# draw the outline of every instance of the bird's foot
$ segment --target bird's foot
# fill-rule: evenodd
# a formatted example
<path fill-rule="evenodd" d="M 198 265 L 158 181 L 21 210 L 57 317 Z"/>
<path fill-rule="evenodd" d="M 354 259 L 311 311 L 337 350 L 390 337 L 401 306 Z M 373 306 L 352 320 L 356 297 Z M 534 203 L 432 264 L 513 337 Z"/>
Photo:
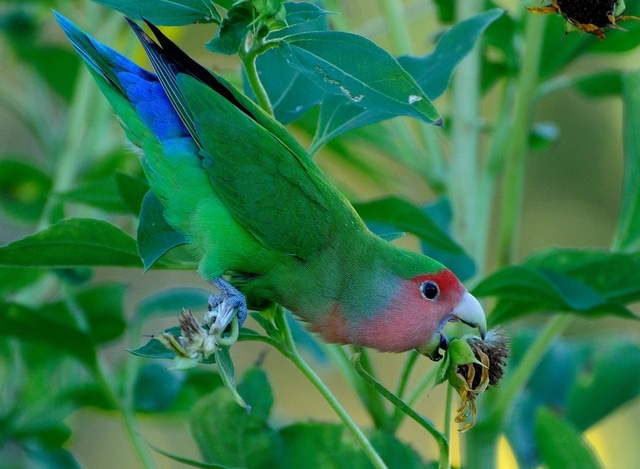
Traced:
<path fill-rule="evenodd" d="M 246 298 L 243 294 L 226 280 L 221 277 L 212 282 L 222 293 L 210 295 L 208 302 L 208 309 L 209 313 L 215 313 L 216 317 L 213 323 L 223 331 L 224 331 L 231 322 L 237 313 L 238 325 L 241 328 L 247 317 L 248 313 Z"/>

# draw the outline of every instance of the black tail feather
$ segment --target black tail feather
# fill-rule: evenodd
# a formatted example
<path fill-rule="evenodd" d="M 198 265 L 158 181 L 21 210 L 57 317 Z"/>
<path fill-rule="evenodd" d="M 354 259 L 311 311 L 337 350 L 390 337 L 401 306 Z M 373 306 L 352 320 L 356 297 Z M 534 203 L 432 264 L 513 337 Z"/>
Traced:
<path fill-rule="evenodd" d="M 127 19 L 129 24 L 138 37 L 173 105 L 193 137 L 198 140 L 197 134 L 192 116 L 184 105 L 176 79 L 179 74 L 187 74 L 207 85 L 250 117 L 255 120 L 255 118 L 248 109 L 242 105 L 230 90 L 211 72 L 199 64 L 190 57 L 173 42 L 157 27 L 148 21 L 144 20 L 156 38 L 157 43 L 148 35 L 131 19 Z"/>

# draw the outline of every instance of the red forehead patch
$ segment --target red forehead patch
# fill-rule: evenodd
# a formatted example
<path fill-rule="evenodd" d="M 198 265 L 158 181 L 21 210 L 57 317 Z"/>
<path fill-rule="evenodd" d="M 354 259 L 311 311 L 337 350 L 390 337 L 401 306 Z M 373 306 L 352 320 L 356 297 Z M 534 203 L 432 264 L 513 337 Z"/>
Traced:
<path fill-rule="evenodd" d="M 448 269 L 443 269 L 439 271 L 431 274 L 418 275 L 411 280 L 417 284 L 421 284 L 425 281 L 430 280 L 434 281 L 439 287 L 441 290 L 448 291 L 458 289 L 462 287 L 461 283 L 455 275 Z"/>

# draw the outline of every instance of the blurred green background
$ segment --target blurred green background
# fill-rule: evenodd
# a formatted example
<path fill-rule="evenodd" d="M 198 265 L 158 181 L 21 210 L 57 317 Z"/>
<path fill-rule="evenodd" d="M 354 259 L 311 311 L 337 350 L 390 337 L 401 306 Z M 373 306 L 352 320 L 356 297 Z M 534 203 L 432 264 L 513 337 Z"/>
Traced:
<path fill-rule="evenodd" d="M 554 122 L 560 133 L 557 143 L 547 150 L 534 153 L 528 161 L 520 256 L 548 246 L 609 247 L 613 235 L 619 206 L 623 163 L 622 136 L 622 107 L 618 98 L 590 100 L 571 92 L 558 92 L 545 99 L 535 111 L 535 122 Z M 39 103 L 44 121 L 58 142 L 65 138 L 65 104 L 43 82 L 41 76 L 16 53 L 14 48 L 3 35 L 0 39 L 0 158 L 27 158 L 45 167 L 51 164 L 33 138 L 33 133 L 13 110 L 22 103 Z M 118 416 L 90 410 L 74 413 L 69 423 L 75 431 L 69 447 L 83 466 L 92 468 L 137 467 L 138 463 Z M 338 421 L 327 404 L 292 366 L 275 352 L 268 352 L 264 362 L 275 391 L 277 421 L 285 422 L 299 418 Z M 605 467 L 636 467 L 640 458 L 640 402 L 635 401 L 587 433 Z M 130 46 L 131 32 L 117 38 L 101 36 L 99 23 L 84 23 L 86 4 L 82 2 L 14 2 L 0 0 L 0 19 L 23 12 L 36 20 L 37 27 L 42 29 L 32 47 L 65 43 L 48 8 L 55 7 L 103 41 L 118 48 Z M 328 151 L 318 156 L 321 165 L 355 201 L 387 193 L 399 194 L 416 201 L 427 201 L 432 195 L 422 181 L 403 169 L 398 169 L 383 188 L 355 175 Z M 196 273 L 149 272 L 143 275 L 141 270 L 99 269 L 94 281 L 117 280 L 126 282 L 128 310 L 149 294 L 171 286 L 194 286 L 209 288 Z M 144 437 L 158 447 L 197 459 L 197 450 L 184 420 L 141 416 Z M 226 57 L 219 59 L 205 52 L 201 45 L 212 36 L 214 26 L 195 26 L 183 31 L 168 29 L 182 46 L 204 64 L 222 72 L 234 71 L 236 63 Z M 344 14 L 357 31 L 384 46 L 385 34 L 377 7 L 367 0 L 353 0 L 343 5 Z M 409 27 L 412 31 L 418 53 L 427 53 L 430 47 L 429 24 L 434 8 L 420 1 L 407 1 Z M 574 322 L 567 334 L 571 336 L 591 336 L 603 331 L 635 337 L 640 336 L 639 324 L 609 319 Z M 359 406 L 355 395 L 336 369 L 316 362 L 323 378 L 360 424 L 367 424 L 367 417 Z M 586 57 L 571 66 L 578 69 L 606 68 L 613 65 L 634 69 L 640 61 L 640 51 L 612 58 Z M 0 210 L 0 245 L 34 232 L 36 225 L 19 221 Z M 372 354 L 379 365 L 382 381 L 392 383 L 404 360 L 402 355 Z M 440 423 L 444 392 L 440 386 L 419 403 L 418 411 Z M 434 454 L 435 448 L 431 440 L 408 421 L 399 435 L 426 454 Z M 244 343 L 234 348 L 233 355 L 239 373 L 265 349 L 261 345 Z M 120 341 L 109 346 L 108 359 L 115 360 L 127 353 L 130 343 Z M 501 447 L 501 468 L 508 468 L 516 465 L 504 443 Z M 483 113 L 490 119 L 497 105 L 490 95 L 483 103 Z M 157 455 L 160 467 L 176 467 L 176 463 Z M 78 206 L 76 215 L 92 215 L 86 207 Z M 155 329 L 142 332 L 152 334 L 162 329 L 163 323 L 153 323 Z M 508 9 L 521 8 L 514 2 L 499 2 Z M 45 65 L 54 71 L 65 64 L 50 62 Z M 432 364 L 425 362 L 420 364 L 419 377 Z M 441 108 L 448 106 L 445 98 L 435 102 Z M 93 6 L 93 18 L 100 8 Z M 113 132 L 120 132 L 114 120 Z M 558 37 L 558 47 L 562 47 L 562 37 Z M 625 34 L 619 30 L 609 34 Z"/>

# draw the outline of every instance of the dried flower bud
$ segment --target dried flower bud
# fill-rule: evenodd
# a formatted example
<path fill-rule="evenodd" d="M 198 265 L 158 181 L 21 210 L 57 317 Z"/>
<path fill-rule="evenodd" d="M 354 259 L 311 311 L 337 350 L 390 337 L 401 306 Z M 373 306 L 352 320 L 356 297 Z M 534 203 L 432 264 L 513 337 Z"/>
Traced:
<path fill-rule="evenodd" d="M 503 374 L 503 368 L 506 364 L 506 359 L 509 353 L 508 348 L 508 341 L 502 328 L 494 328 L 488 332 L 484 340 L 476 336 L 468 335 L 451 341 L 439 369 L 437 384 L 448 380 L 461 397 L 461 405 L 458 410 L 455 420 L 457 423 L 464 424 L 460 429 L 463 433 L 475 425 L 477 410 L 475 400 L 478 395 L 486 391 L 488 387 L 497 385 Z"/>
<path fill-rule="evenodd" d="M 197 321 L 191 310 L 183 309 L 179 321 L 181 336 L 176 336 L 168 332 L 164 332 L 155 336 L 165 347 L 173 351 L 176 355 L 172 369 L 186 369 L 196 366 L 200 360 L 206 360 L 223 346 L 228 347 L 237 341 L 239 332 L 238 321 L 235 308 L 229 308 L 224 300 L 217 307 L 205 313 L 202 324 Z"/>
<path fill-rule="evenodd" d="M 566 32 L 577 30 L 596 35 L 600 40 L 604 39 L 604 30 L 611 28 L 622 29 L 616 23 L 620 21 L 631 20 L 640 20 L 638 17 L 622 15 L 626 7 L 624 0 L 551 0 L 550 4 L 540 7 L 527 7 L 527 9 L 535 13 L 559 13 L 565 20 L 566 28 Z"/>

